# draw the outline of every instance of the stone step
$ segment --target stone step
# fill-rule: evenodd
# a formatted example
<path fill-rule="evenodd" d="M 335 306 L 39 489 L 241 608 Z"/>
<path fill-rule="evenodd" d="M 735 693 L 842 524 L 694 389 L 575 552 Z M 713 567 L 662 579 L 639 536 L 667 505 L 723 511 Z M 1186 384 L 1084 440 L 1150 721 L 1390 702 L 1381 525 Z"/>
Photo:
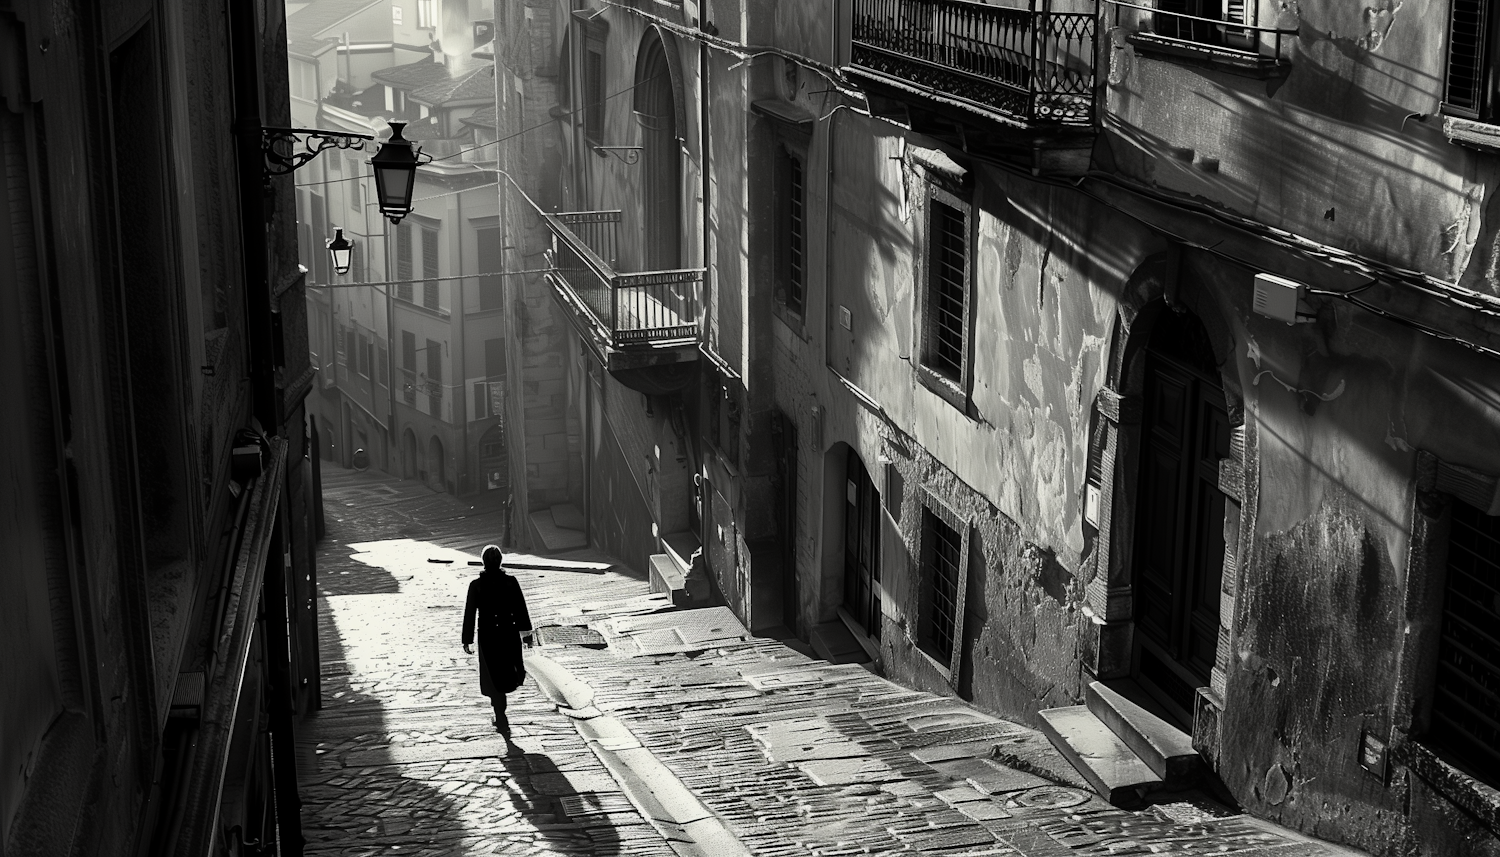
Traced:
<path fill-rule="evenodd" d="M 588 542 L 586 534 L 582 531 L 559 527 L 554 520 L 551 509 L 547 509 L 531 513 L 528 517 L 534 544 L 545 552 L 558 552 L 587 546 Z"/>
<path fill-rule="evenodd" d="M 1200 768 L 1201 758 L 1192 746 L 1191 736 L 1100 682 L 1092 681 L 1086 691 L 1086 708 L 1107 726 L 1163 781 L 1167 790 L 1175 791 L 1190 787 L 1196 782 Z"/>
<path fill-rule="evenodd" d="M 1163 781 L 1102 721 L 1091 712 L 1086 705 L 1041 710 L 1042 731 L 1057 749 L 1099 795 L 1115 806 L 1134 806 L 1150 791 L 1161 788 Z"/>
<path fill-rule="evenodd" d="M 809 637 L 812 648 L 818 657 L 835 664 L 862 663 L 871 660 L 864 649 L 841 620 L 835 620 L 812 627 Z"/>
<path fill-rule="evenodd" d="M 568 530 L 582 531 L 586 529 L 586 521 L 581 511 L 571 503 L 554 504 L 549 510 L 555 525 L 560 528 Z"/>

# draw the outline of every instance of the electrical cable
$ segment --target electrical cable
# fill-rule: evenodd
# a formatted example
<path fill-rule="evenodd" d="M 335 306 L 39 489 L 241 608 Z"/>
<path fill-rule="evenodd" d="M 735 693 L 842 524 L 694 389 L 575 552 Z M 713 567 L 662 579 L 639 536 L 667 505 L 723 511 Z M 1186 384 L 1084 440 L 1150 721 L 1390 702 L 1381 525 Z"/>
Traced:
<path fill-rule="evenodd" d="M 432 162 L 447 160 L 483 148 L 512 140 L 532 131 L 551 127 L 557 119 L 564 115 L 572 116 L 624 94 L 658 78 L 654 76 L 639 81 L 627 87 L 603 97 L 599 101 L 584 105 L 570 111 L 565 111 L 543 123 L 524 128 L 509 135 L 462 149 L 447 155 L 432 158 Z M 358 175 L 341 178 L 293 185 L 297 188 L 316 187 L 363 179 L 367 176 Z M 476 188 L 465 188 L 471 190 Z"/>

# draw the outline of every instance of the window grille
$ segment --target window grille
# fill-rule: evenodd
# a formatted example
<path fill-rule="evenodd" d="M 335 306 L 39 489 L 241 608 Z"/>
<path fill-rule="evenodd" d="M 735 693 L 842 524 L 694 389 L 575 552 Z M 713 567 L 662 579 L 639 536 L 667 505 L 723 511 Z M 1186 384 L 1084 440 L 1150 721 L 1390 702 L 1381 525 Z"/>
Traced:
<path fill-rule="evenodd" d="M 967 218 L 964 211 L 933 198 L 929 218 L 930 263 L 926 305 L 928 332 L 926 346 L 925 365 L 954 381 L 962 382 L 965 365 L 967 325 L 966 321 L 968 266 Z"/>
<path fill-rule="evenodd" d="M 440 276 L 438 231 L 433 229 L 422 229 L 422 257 L 423 276 L 427 278 L 424 282 L 424 292 L 423 305 L 429 309 L 439 310 L 439 290 L 436 278 Z"/>
<path fill-rule="evenodd" d="M 1452 760 L 1492 786 L 1500 786 L 1500 517 L 1487 515 L 1457 498 L 1452 503 L 1446 586 L 1428 741 L 1440 748 Z"/>
<path fill-rule="evenodd" d="M 922 568 L 924 588 L 928 594 L 924 618 L 923 641 L 930 654 L 946 665 L 951 661 L 957 624 L 958 587 L 962 564 L 963 541 L 961 534 L 927 507 L 923 509 Z"/>
<path fill-rule="evenodd" d="M 413 271 L 411 228 L 409 224 L 401 224 L 394 227 L 396 234 L 396 262 L 397 298 L 409 302 L 413 299 L 412 279 Z"/>
<path fill-rule="evenodd" d="M 1451 0 L 1448 55 L 1444 102 L 1449 112 L 1479 119 L 1490 119 L 1494 103 L 1490 66 L 1490 31 L 1496 21 L 1485 0 Z"/>
<path fill-rule="evenodd" d="M 785 198 L 782 214 L 786 232 L 784 269 L 785 291 L 785 305 L 798 314 L 802 311 L 805 285 L 805 232 L 804 177 L 802 160 L 794 154 L 787 153 L 785 157 L 785 169 L 786 179 L 784 185 Z"/>

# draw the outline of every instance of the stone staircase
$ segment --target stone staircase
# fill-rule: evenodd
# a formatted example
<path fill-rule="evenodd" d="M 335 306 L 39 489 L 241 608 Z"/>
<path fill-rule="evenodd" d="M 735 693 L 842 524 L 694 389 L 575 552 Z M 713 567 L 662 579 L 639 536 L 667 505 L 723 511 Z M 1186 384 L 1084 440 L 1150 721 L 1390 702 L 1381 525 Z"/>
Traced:
<path fill-rule="evenodd" d="M 1114 806 L 1133 806 L 1155 791 L 1181 791 L 1197 784 L 1201 761 L 1188 734 L 1096 680 L 1087 686 L 1086 704 L 1040 711 L 1043 733 L 1093 789 Z"/>
<path fill-rule="evenodd" d="M 545 552 L 551 553 L 587 547 L 588 543 L 583 515 L 573 504 L 558 504 L 546 509 L 529 514 L 529 524 L 533 545 Z"/>

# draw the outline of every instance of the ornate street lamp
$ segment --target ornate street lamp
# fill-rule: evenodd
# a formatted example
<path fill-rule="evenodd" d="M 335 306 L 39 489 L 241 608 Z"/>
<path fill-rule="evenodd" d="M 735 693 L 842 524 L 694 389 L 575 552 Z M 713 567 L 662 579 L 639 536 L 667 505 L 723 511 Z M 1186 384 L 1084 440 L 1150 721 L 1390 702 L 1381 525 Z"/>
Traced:
<path fill-rule="evenodd" d="M 412 198 L 416 168 L 420 165 L 431 161 L 430 155 L 423 160 L 423 153 L 401 134 L 406 122 L 391 122 L 392 135 L 370 161 L 375 174 L 378 203 L 380 210 L 393 224 L 397 224 L 412 211 Z"/>
<path fill-rule="evenodd" d="M 341 227 L 335 227 L 336 233 L 334 238 L 326 242 L 326 245 L 331 257 L 334 270 L 338 275 L 343 275 L 349 272 L 353 245 L 345 238 Z"/>

